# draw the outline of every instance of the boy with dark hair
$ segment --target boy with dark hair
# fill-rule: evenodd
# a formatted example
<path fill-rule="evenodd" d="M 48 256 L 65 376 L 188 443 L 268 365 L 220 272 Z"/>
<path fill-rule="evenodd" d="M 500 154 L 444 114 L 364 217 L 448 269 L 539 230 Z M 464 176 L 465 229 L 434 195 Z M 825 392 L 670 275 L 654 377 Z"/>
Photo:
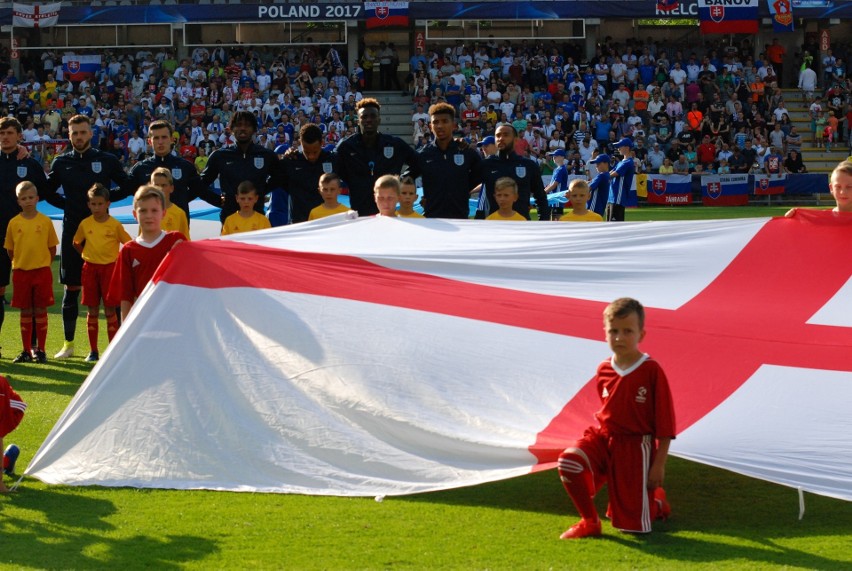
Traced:
<path fill-rule="evenodd" d="M 38 191 L 33 183 L 25 181 L 18 184 L 16 193 L 22 212 L 9 222 L 4 245 L 12 262 L 13 272 L 13 291 L 12 306 L 21 309 L 20 323 L 23 351 L 12 361 L 18 363 L 35 361 L 42 363 L 48 361 L 44 350 L 48 325 L 47 308 L 54 304 L 51 264 L 59 241 L 50 218 L 37 211 Z M 38 350 L 32 350 L 32 328 L 35 323 Z"/>
<path fill-rule="evenodd" d="M 99 360 L 98 343 L 99 326 L 98 322 L 99 306 L 103 301 L 108 341 L 111 341 L 117 330 L 119 325 L 114 303 L 110 304 L 108 300 L 109 286 L 121 245 L 132 239 L 119 221 L 109 215 L 110 198 L 109 190 L 99 183 L 92 186 L 88 192 L 91 216 L 83 220 L 79 225 L 73 241 L 74 247 L 81 255 L 84 262 L 81 275 L 83 289 L 82 302 L 88 308 L 87 317 L 87 329 L 90 346 L 90 352 L 85 360 L 90 363 Z"/>
<path fill-rule="evenodd" d="M 111 279 L 109 299 L 120 303 L 122 322 L 126 320 L 133 304 L 153 276 L 158 266 L 173 247 L 187 239 L 180 232 L 167 232 L 160 228 L 165 209 L 165 198 L 160 190 L 153 186 L 147 185 L 139 188 L 133 196 L 133 214 L 140 226 L 140 235 L 128 242 L 122 247 Z"/>
<path fill-rule="evenodd" d="M 416 186 L 414 179 L 409 176 L 403 176 L 400 180 L 399 208 L 396 214 L 400 217 L 409 218 L 422 218 L 424 216 L 414 210 L 414 205 L 418 198 Z"/>
<path fill-rule="evenodd" d="M 236 200 L 239 206 L 239 211 L 229 216 L 223 224 L 221 236 L 270 228 L 271 224 L 267 218 L 255 210 L 255 206 L 259 198 L 256 188 L 252 182 L 247 180 L 238 185 Z"/>
<path fill-rule="evenodd" d="M 609 512 L 613 527 L 630 533 L 650 533 L 652 520 L 668 518 L 670 510 L 662 487 L 669 445 L 676 433 L 673 403 L 666 376 L 659 364 L 637 348 L 644 336 L 645 309 L 636 299 L 620 298 L 608 305 L 603 314 L 606 339 L 614 355 L 599 365 L 595 378 L 597 392 L 602 404 L 595 416 L 599 425 L 587 428 L 582 438 L 570 444 L 559 456 L 558 471 L 563 484 L 583 519 L 563 533 L 560 539 L 574 539 L 601 535 L 601 523 L 592 498 L 604 483 L 609 484 Z"/>

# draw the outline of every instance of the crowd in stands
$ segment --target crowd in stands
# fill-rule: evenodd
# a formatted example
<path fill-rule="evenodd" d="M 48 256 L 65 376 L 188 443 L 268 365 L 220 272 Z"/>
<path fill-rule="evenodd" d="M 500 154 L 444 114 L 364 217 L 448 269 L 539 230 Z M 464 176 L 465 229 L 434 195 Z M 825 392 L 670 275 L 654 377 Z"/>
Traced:
<path fill-rule="evenodd" d="M 62 75 L 62 51 L 28 52 L 19 77 L 9 64 L 8 51 L 0 55 L 0 94 L 5 109 L 24 124 L 24 140 L 46 168 L 67 139 L 67 119 L 78 112 L 94 118 L 94 146 L 115 154 L 127 169 L 152 152 L 146 140 L 146 125 L 159 118 L 174 124 L 175 151 L 202 170 L 211 151 L 235 141 L 227 126 L 234 111 L 249 110 L 258 118 L 258 143 L 272 150 L 290 145 L 302 125 L 315 122 L 324 130 L 324 145 L 332 146 L 358 130 L 354 107 L 366 88 L 403 89 L 413 97 L 413 143 L 417 148 L 432 140 L 427 113 L 430 104 L 446 101 L 457 109 L 459 136 L 474 144 L 493 134 L 497 124 L 510 121 L 518 132 L 517 153 L 537 160 L 548 168 L 547 153 L 564 148 L 569 169 L 579 174 L 588 171 L 587 163 L 596 153 L 614 153 L 613 143 L 626 136 L 634 139 L 639 168 L 647 172 L 803 172 L 802 149 L 804 142 L 830 148 L 849 143 L 852 120 L 852 80 L 846 75 L 846 53 L 821 53 L 813 46 L 804 46 L 797 65 L 798 85 L 809 102 L 810 128 L 804 133 L 791 122 L 776 71 L 763 52 L 753 59 L 754 48 L 746 44 L 737 48 L 707 45 L 699 49 L 678 49 L 650 41 L 613 42 L 608 38 L 589 54 L 578 44 L 549 42 L 490 42 L 433 46 L 424 53 L 418 49 L 409 60 L 410 72 L 405 78 L 398 72 L 399 54 L 393 44 L 362 45 L 355 65 L 349 70 L 335 47 L 311 45 L 284 48 L 229 46 L 196 47 L 183 59 L 170 49 L 105 50 L 101 67 L 93 78 L 73 83 Z M 788 77 L 794 66 L 786 63 Z"/>
<path fill-rule="evenodd" d="M 589 54 L 576 44 L 495 42 L 439 47 L 412 56 L 407 86 L 414 99 L 413 136 L 416 147 L 431 140 L 426 112 L 430 104 L 444 100 L 457 108 L 461 134 L 473 143 L 493 134 L 496 124 L 511 122 L 520 134 L 515 151 L 548 166 L 547 154 L 564 148 L 569 170 L 578 175 L 589 171 L 588 161 L 598 153 L 614 154 L 613 144 L 625 136 L 636 140 L 634 152 L 640 168 L 649 173 L 693 173 L 806 172 L 801 153 L 804 142 L 828 147 L 849 142 L 852 119 L 852 80 L 847 77 L 845 59 L 828 53 L 818 63 L 810 54 L 819 54 L 814 46 L 804 46 L 796 71 L 802 80 L 798 85 L 810 105 L 811 127 L 804 133 L 793 124 L 780 87 L 778 73 L 763 52 L 753 59 L 754 48 L 746 44 L 737 49 L 710 46 L 700 49 L 675 49 L 650 41 L 606 42 Z M 797 78 L 790 78 L 784 85 L 794 85 Z"/>

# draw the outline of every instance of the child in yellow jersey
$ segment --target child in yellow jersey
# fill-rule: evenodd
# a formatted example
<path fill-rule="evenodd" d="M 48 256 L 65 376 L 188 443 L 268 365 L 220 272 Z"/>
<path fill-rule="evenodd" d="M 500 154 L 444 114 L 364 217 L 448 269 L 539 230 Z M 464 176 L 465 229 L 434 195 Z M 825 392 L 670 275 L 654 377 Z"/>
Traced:
<path fill-rule="evenodd" d="M 23 181 L 16 186 L 17 201 L 22 211 L 9 222 L 4 245 L 12 262 L 13 272 L 13 291 L 12 306 L 21 309 L 20 324 L 23 350 L 12 362 L 17 363 L 36 361 L 43 364 L 47 360 L 44 350 L 47 334 L 47 307 L 54 304 L 51 264 L 59 241 L 51 219 L 35 210 L 39 198 L 36 186 L 28 181 Z M 34 320 L 38 350 L 33 351 L 32 330 Z"/>
<path fill-rule="evenodd" d="M 246 180 L 240 183 L 237 188 L 236 200 L 239 207 L 239 211 L 227 217 L 224 222 L 221 235 L 227 235 L 264 229 L 271 228 L 271 224 L 267 218 L 253 209 L 259 198 L 256 188 L 251 181 Z"/>
<path fill-rule="evenodd" d="M 576 179 L 570 183 L 569 188 L 568 195 L 572 210 L 561 217 L 558 221 L 579 222 L 602 222 L 603 218 L 595 212 L 588 209 L 587 205 L 591 195 L 589 184 L 586 180 Z"/>
<path fill-rule="evenodd" d="M 392 175 L 383 175 L 377 179 L 374 185 L 374 199 L 379 212 L 376 216 L 393 217 L 397 216 L 396 208 L 400 197 L 400 182 L 399 177 Z"/>
<path fill-rule="evenodd" d="M 399 208 L 396 214 L 400 217 L 411 218 L 423 218 L 423 216 L 414 210 L 414 204 L 418 197 L 416 189 L 416 185 L 414 180 L 411 176 L 406 176 L 401 179 L 400 183 Z"/>
<path fill-rule="evenodd" d="M 318 190 L 324 203 L 312 209 L 309 214 L 308 221 L 315 220 L 336 214 L 347 212 L 350 209 L 338 202 L 338 197 L 340 193 L 340 177 L 335 173 L 325 173 L 320 177 Z"/>
<path fill-rule="evenodd" d="M 525 221 L 525 217 L 513 210 L 513 205 L 518 199 L 518 193 L 517 184 L 515 180 L 509 177 L 501 177 L 496 180 L 494 186 L 494 197 L 499 209 L 488 216 L 485 220 L 516 221 Z"/>
<path fill-rule="evenodd" d="M 185 236 L 188 241 L 190 239 L 188 219 L 184 210 L 170 201 L 171 194 L 174 190 L 174 181 L 170 170 L 163 167 L 159 167 L 152 172 L 150 180 L 150 184 L 160 189 L 164 194 L 166 201 L 166 210 L 161 224 L 161 228 L 166 231 L 175 231 L 179 232 Z"/>
<path fill-rule="evenodd" d="M 97 183 L 87 191 L 89 209 L 92 215 L 81 222 L 73 239 L 73 246 L 81 255 L 84 261 L 81 276 L 81 281 L 83 288 L 82 301 L 87 307 L 87 329 L 90 346 L 90 352 L 85 360 L 92 363 L 99 359 L 98 344 L 99 327 L 98 320 L 100 303 L 103 302 L 108 341 L 111 342 L 119 326 L 117 314 L 115 308 L 119 303 L 107 299 L 114 267 L 121 245 L 128 242 L 132 239 L 119 221 L 109 215 L 110 200 L 109 191 L 104 185 Z"/>

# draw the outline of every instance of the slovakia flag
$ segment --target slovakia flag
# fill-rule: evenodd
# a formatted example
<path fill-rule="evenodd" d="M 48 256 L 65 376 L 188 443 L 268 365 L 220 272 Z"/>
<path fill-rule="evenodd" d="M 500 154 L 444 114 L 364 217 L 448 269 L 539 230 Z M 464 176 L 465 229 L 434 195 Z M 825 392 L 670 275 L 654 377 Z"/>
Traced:
<path fill-rule="evenodd" d="M 758 14 L 758 0 L 698 0 L 698 8 L 701 33 L 706 34 L 756 34 L 758 30 L 759 19 Z"/>

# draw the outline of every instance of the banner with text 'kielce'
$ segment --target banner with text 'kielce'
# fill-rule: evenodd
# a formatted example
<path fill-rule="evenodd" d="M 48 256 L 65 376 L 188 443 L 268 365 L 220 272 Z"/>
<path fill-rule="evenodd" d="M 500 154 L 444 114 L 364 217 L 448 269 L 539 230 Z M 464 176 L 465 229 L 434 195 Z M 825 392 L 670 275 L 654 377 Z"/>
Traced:
<path fill-rule="evenodd" d="M 48 483 L 364 496 L 405 494 L 477 484 L 551 468 L 563 447 L 591 424 L 600 400 L 591 381 L 596 366 L 611 354 L 603 338 L 602 309 L 621 295 L 636 297 L 647 306 L 647 335 L 641 347 L 663 365 L 671 382 L 678 427 L 673 454 L 819 494 L 852 500 L 852 359 L 852 259 L 848 251 L 852 219 L 827 212 L 801 212 L 793 218 L 651 223 L 496 222 L 337 217 L 288 227 L 178 245 L 168 258 L 25 471 Z"/>

